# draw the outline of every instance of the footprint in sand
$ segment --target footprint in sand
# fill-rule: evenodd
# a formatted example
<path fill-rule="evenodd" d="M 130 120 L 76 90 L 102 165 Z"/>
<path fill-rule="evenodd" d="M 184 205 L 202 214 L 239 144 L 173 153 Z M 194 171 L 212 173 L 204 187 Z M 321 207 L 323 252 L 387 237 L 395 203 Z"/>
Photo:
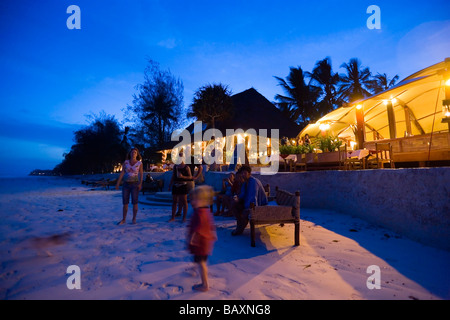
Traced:
<path fill-rule="evenodd" d="M 184 271 L 184 275 L 191 277 L 195 277 L 199 276 L 198 271 L 196 267 L 189 267 L 191 268 L 186 268 Z"/>
<path fill-rule="evenodd" d="M 160 292 L 161 292 L 166 295 L 166 297 L 167 299 L 172 297 L 174 295 L 178 295 L 183 293 L 184 291 L 184 289 L 180 286 L 169 284 L 165 284 L 158 288 Z"/>
<path fill-rule="evenodd" d="M 139 282 L 141 283 L 139 287 L 141 289 L 147 289 L 153 286 L 152 285 L 152 284 L 145 282 Z"/>

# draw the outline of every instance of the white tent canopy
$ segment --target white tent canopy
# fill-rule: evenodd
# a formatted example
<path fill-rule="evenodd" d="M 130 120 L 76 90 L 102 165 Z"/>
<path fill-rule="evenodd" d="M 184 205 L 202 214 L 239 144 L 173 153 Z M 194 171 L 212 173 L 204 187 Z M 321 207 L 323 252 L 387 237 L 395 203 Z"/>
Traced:
<path fill-rule="evenodd" d="M 300 132 L 299 137 L 308 134 L 312 137 L 320 135 L 323 123 L 329 125 L 328 133 L 346 140 L 355 140 L 356 118 L 356 108 L 358 104 L 363 109 L 365 128 L 365 141 L 370 141 L 391 138 L 387 110 L 387 102 L 391 102 L 394 110 L 395 120 L 396 138 L 400 137 L 440 132 L 448 132 L 449 128 L 447 123 L 442 123 L 442 103 L 445 98 L 445 84 L 450 78 L 450 57 L 443 61 L 420 71 L 404 79 L 394 87 L 381 93 L 334 110 L 320 119 L 315 124 L 310 124 Z"/>

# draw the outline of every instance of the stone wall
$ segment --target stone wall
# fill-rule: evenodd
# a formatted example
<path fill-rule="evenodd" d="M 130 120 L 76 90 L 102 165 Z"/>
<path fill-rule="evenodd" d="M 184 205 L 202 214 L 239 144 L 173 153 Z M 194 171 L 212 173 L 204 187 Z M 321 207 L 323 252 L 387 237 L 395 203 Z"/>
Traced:
<path fill-rule="evenodd" d="M 301 197 L 301 207 L 307 208 L 328 209 L 357 217 L 392 230 L 406 237 L 434 247 L 450 250 L 450 168 L 442 168 L 385 169 L 371 170 L 339 171 L 319 171 L 291 173 L 287 172 L 280 172 L 275 175 L 261 175 L 255 171 L 254 175 L 265 184 L 269 183 L 273 194 L 276 186 L 292 192 L 299 190 Z M 216 190 L 220 190 L 222 180 L 228 174 L 219 172 L 206 172 L 206 183 L 213 186 Z"/>

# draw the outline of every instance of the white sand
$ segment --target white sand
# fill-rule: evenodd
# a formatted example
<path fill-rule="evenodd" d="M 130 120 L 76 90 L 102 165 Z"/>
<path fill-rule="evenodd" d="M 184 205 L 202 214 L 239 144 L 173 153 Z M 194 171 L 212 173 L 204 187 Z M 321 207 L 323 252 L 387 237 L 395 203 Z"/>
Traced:
<path fill-rule="evenodd" d="M 218 237 L 213 254 L 208 261 L 209 269 L 210 291 L 203 293 L 193 291 L 192 286 L 200 281 L 198 273 L 190 255 L 185 249 L 185 225 L 178 220 L 169 224 L 170 208 L 141 205 L 136 225 L 131 225 L 131 211 L 126 225 L 116 226 L 121 217 L 121 191 L 94 189 L 81 185 L 80 180 L 48 177 L 31 177 L 21 179 L 0 181 L 0 247 L 1 257 L 0 280 L 0 299 L 196 299 L 292 300 L 308 299 L 450 299 L 450 278 L 448 270 L 450 252 L 425 246 L 350 216 L 328 211 L 301 209 L 301 247 L 293 247 L 293 225 L 258 227 L 256 248 L 251 248 L 248 227 L 242 236 L 231 237 L 236 222 L 232 218 L 216 217 Z M 33 237 L 45 237 L 71 232 L 70 240 L 61 245 L 35 249 L 32 245 Z M 70 275 L 65 272 L 70 265 L 78 265 L 81 271 L 81 289 L 68 290 L 66 283 Z M 372 265 L 380 266 L 381 274 L 381 288 L 369 290 L 366 284 L 369 274 L 366 269 Z M 46 255 L 45 250 L 51 252 L 52 256 Z"/>

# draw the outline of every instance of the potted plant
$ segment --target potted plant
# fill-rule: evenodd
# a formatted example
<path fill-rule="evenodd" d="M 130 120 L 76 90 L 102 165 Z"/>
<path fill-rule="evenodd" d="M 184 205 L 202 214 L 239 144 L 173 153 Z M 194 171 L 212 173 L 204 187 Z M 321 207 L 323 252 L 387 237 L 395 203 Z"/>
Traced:
<path fill-rule="evenodd" d="M 292 154 L 297 154 L 302 153 L 300 148 L 299 147 L 301 146 L 284 145 L 280 145 L 279 148 L 279 152 L 281 157 L 285 158 L 289 155 Z"/>
<path fill-rule="evenodd" d="M 323 152 L 318 154 L 318 162 L 339 162 L 339 152 L 336 152 L 343 143 L 339 138 L 331 135 L 326 135 L 328 136 L 323 136 L 317 137 L 315 141 L 316 147 Z"/>

